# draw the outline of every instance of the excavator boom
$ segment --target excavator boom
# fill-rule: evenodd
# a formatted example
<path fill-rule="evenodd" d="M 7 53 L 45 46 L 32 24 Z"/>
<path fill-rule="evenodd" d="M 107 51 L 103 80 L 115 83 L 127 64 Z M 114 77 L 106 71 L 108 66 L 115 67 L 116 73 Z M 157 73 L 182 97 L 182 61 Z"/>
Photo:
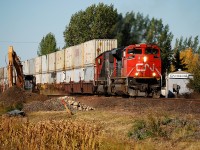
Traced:
<path fill-rule="evenodd" d="M 14 67 L 16 71 L 16 84 L 18 87 L 23 88 L 24 84 L 24 79 L 22 65 L 20 60 L 15 51 L 14 51 L 12 46 L 10 46 L 8 50 L 8 62 L 9 60 L 8 67 L 8 77 L 9 87 L 12 87 L 14 84 L 13 80 L 14 78 L 14 74 L 13 76 L 14 71 Z"/>

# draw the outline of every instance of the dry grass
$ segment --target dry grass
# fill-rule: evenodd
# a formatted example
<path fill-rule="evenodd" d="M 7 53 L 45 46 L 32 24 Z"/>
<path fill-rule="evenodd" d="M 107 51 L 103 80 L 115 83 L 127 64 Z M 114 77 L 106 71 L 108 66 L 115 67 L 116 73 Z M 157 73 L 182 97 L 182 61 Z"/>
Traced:
<path fill-rule="evenodd" d="M 175 149 L 181 150 L 183 149 L 196 150 L 200 149 L 200 125 L 197 118 L 192 115 L 184 115 L 165 112 L 158 110 L 147 109 L 143 113 L 139 112 L 109 111 L 98 110 L 85 112 L 78 112 L 72 116 L 67 116 L 66 111 L 62 111 L 36 112 L 28 114 L 28 120 L 25 118 L 12 118 L 2 119 L 0 125 L 1 125 L 0 132 L 0 145 L 4 144 L 4 149 L 78 149 L 86 149 L 121 150 L 149 150 L 160 149 L 164 150 Z M 141 119 L 146 125 L 142 132 L 148 130 L 152 132 L 151 136 L 145 138 L 140 140 L 132 136 L 128 136 L 130 132 L 134 132 L 134 123 Z"/>
<path fill-rule="evenodd" d="M 76 122 L 68 120 L 58 120 L 60 121 L 50 120 L 42 121 L 35 123 L 31 123 L 27 118 L 23 118 L 17 117 L 16 118 L 10 117 L 11 118 L 6 117 L 2 117 L 0 125 L 0 141 L 1 149 L 16 149 L 25 150 L 29 149 L 34 150 L 38 150 L 38 149 L 42 150 L 49 149 L 47 150 L 74 149 L 99 149 L 100 141 L 99 143 L 100 131 L 100 127 L 91 125 L 84 122 Z"/>

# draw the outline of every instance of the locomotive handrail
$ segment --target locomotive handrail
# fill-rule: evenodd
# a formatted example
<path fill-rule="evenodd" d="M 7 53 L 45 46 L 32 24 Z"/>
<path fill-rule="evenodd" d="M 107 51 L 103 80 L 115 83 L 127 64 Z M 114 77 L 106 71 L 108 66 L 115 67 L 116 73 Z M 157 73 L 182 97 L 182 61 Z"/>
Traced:
<path fill-rule="evenodd" d="M 155 68 L 155 69 L 160 76 L 161 78 L 161 88 L 162 86 L 162 76 L 160 72 L 159 72 L 157 68 Z"/>
<path fill-rule="evenodd" d="M 111 74 L 109 75 L 109 79 L 110 78 L 116 69 L 115 67 L 112 72 L 111 70 Z"/>
<path fill-rule="evenodd" d="M 131 69 L 131 70 L 126 77 L 128 77 L 132 72 L 135 68 L 135 67 Z"/>

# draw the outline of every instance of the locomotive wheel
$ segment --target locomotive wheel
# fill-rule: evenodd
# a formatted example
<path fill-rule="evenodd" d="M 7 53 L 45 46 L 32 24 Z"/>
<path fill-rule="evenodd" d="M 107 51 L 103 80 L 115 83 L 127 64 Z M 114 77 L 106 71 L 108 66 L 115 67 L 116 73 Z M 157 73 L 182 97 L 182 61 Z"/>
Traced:
<path fill-rule="evenodd" d="M 148 97 L 149 95 L 148 91 L 146 91 L 144 97 Z"/>
<path fill-rule="evenodd" d="M 160 98 L 161 91 L 154 91 L 152 97 L 153 98 Z"/>
<path fill-rule="evenodd" d="M 114 95 L 116 91 L 115 90 L 115 86 L 111 86 L 111 94 L 113 94 Z"/>

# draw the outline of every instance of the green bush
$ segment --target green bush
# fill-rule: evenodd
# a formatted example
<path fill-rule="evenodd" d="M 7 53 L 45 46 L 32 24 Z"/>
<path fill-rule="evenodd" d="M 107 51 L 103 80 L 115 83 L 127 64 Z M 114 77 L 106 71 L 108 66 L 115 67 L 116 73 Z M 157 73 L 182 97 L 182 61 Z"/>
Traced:
<path fill-rule="evenodd" d="M 200 64 L 197 64 L 197 68 L 195 69 L 194 70 L 192 74 L 193 74 L 193 78 L 189 79 L 189 82 L 187 86 L 189 87 L 187 88 L 193 89 L 195 92 L 200 93 Z"/>
<path fill-rule="evenodd" d="M 189 137 L 196 134 L 197 133 L 198 123 L 194 122 L 191 122 L 185 119 L 173 118 L 171 118 L 167 116 L 156 117 L 154 116 L 148 116 L 147 119 L 139 119 L 135 121 L 134 121 L 133 125 L 131 129 L 128 133 L 128 137 L 131 137 L 137 140 L 141 140 L 149 138 L 154 138 L 159 137 L 169 139 L 181 139 Z"/>

